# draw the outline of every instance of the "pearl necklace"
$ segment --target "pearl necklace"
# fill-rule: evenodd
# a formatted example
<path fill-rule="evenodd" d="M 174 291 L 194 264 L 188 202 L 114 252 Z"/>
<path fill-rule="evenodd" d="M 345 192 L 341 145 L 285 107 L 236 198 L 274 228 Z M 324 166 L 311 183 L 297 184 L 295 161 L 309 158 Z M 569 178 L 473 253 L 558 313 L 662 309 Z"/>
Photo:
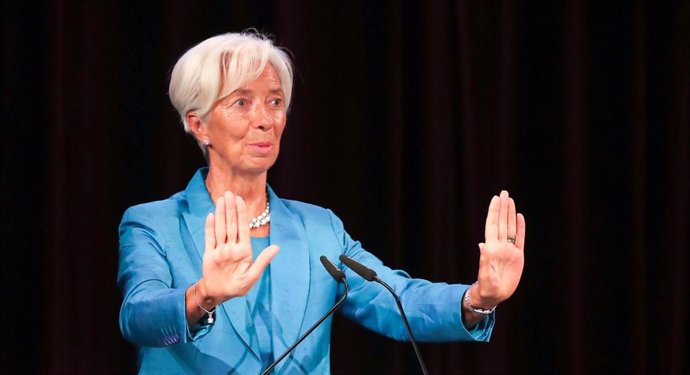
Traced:
<path fill-rule="evenodd" d="M 250 230 L 253 229 L 258 228 L 269 223 L 270 223 L 270 207 L 268 198 L 267 194 L 266 201 L 266 207 L 264 211 L 255 217 L 250 219 L 249 224 Z"/>

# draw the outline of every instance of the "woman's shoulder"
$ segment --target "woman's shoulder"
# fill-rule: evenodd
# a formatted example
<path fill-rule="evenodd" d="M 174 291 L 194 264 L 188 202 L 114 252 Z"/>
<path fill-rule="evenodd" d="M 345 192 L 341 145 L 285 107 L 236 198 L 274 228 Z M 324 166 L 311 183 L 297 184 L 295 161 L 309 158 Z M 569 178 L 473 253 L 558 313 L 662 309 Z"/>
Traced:
<path fill-rule="evenodd" d="M 292 214 L 298 216 L 303 223 L 308 226 L 326 226 L 330 228 L 337 227 L 341 227 L 342 223 L 336 214 L 331 209 L 314 204 L 301 201 L 280 198 L 281 201 Z"/>
<path fill-rule="evenodd" d="M 187 205 L 186 199 L 184 199 L 184 192 L 179 192 L 166 199 L 147 202 L 134 205 L 127 208 L 123 216 L 123 221 L 127 218 L 133 218 L 144 219 L 150 217 L 154 217 L 159 218 L 167 216 L 177 216 L 183 207 Z"/>
<path fill-rule="evenodd" d="M 286 199 L 281 198 L 280 200 L 286 207 L 290 211 L 295 214 L 310 216 L 322 216 L 332 214 L 331 210 L 327 208 L 319 206 L 314 204 L 296 200 Z"/>

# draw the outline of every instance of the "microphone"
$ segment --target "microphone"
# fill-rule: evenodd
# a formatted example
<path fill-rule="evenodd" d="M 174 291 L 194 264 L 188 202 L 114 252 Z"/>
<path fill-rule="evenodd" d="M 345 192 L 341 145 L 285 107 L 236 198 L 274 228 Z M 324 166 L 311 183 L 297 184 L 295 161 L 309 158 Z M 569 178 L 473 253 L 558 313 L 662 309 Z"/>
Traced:
<path fill-rule="evenodd" d="M 346 277 L 343 271 L 338 268 L 324 256 L 321 256 L 320 259 L 321 262 L 329 274 L 338 282 L 342 282 L 346 283 Z"/>
<path fill-rule="evenodd" d="M 259 375 L 266 375 L 290 353 L 310 334 L 329 316 L 335 312 L 345 300 L 349 292 L 349 286 L 346 280 L 346 277 L 343 271 L 338 268 L 324 256 L 320 256 L 320 260 L 327 271 L 337 283 L 343 283 L 345 287 L 345 291 L 343 295 L 329 311 L 323 316 L 311 327 L 292 345 Z"/>
<path fill-rule="evenodd" d="M 378 278 L 375 271 L 352 259 L 343 254 L 339 256 L 340 261 L 368 282 L 374 281 L 385 287 L 393 296 L 400 312 L 407 330 L 421 369 L 424 375 L 429 375 L 423 361 L 407 318 L 400 301 L 397 295 L 389 285 Z"/>

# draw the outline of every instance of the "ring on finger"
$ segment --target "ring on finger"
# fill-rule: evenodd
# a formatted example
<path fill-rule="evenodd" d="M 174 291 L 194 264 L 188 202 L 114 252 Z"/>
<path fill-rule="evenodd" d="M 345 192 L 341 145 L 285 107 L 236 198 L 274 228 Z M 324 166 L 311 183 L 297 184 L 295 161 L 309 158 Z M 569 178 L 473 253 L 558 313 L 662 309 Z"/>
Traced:
<path fill-rule="evenodd" d="M 516 242 L 516 237 L 514 236 L 512 237 L 507 237 L 507 242 L 509 242 L 513 244 L 517 243 Z"/>

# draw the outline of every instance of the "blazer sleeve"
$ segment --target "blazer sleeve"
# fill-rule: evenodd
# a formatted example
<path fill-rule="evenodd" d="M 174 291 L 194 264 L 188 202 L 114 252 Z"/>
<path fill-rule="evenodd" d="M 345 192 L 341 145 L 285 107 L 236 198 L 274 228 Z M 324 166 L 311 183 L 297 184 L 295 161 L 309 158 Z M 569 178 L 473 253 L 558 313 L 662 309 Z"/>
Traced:
<path fill-rule="evenodd" d="M 166 257 L 166 247 L 161 235 L 154 230 L 156 218 L 148 212 L 144 206 L 135 206 L 125 212 L 119 228 L 120 243 L 118 276 L 117 283 L 123 294 L 123 300 L 119 316 L 119 326 L 124 337 L 138 346 L 160 347 L 193 341 L 202 337 L 210 330 L 212 325 L 196 325 L 190 330 L 186 321 L 185 300 L 186 287 L 174 289 L 172 277 Z"/>
<path fill-rule="evenodd" d="M 377 257 L 363 249 L 359 242 L 352 239 L 344 229 L 342 221 L 329 210 L 333 230 L 344 254 L 373 269 L 379 277 L 393 288 L 400 299 L 416 340 L 429 342 L 450 341 L 474 341 L 489 342 L 495 321 L 495 313 L 491 314 L 469 331 L 463 326 L 461 313 L 461 299 L 470 285 L 438 283 L 433 283 L 426 280 L 411 278 L 405 271 L 389 269 Z M 349 297 L 340 310 L 344 315 L 371 330 L 397 340 L 408 340 L 408 335 L 401 317 L 393 298 L 385 288 L 377 283 L 366 281 L 349 269 L 344 268 L 350 287 Z"/>

